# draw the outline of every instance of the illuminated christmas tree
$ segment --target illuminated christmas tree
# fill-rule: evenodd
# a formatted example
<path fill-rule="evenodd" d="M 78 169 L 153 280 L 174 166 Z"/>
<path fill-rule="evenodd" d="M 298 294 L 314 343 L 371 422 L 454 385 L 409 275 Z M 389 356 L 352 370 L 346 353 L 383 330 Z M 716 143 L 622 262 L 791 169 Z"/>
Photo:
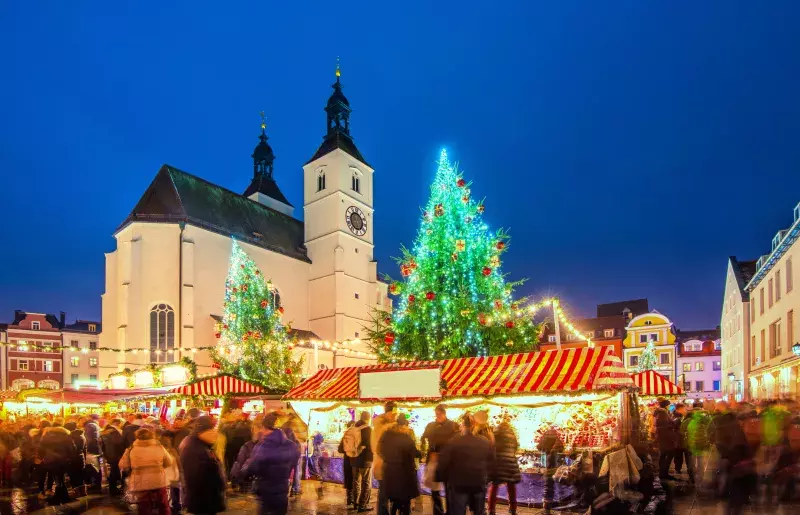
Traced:
<path fill-rule="evenodd" d="M 389 292 L 400 297 L 393 313 L 378 311 L 370 337 L 373 350 L 383 362 L 401 359 L 433 359 L 504 354 L 530 350 L 537 346 L 539 330 L 523 307 L 524 299 L 513 300 L 513 290 L 519 283 L 507 283 L 500 269 L 502 255 L 508 248 L 508 235 L 502 230 L 492 232 L 483 220 L 484 204 L 472 198 L 470 185 L 450 162 L 443 149 L 428 203 L 422 215 L 421 226 L 412 249 L 402 248 L 403 257 L 398 260 L 403 281 L 391 283 Z"/>
<path fill-rule="evenodd" d="M 212 352 L 213 359 L 219 364 L 221 371 L 260 385 L 271 391 L 286 391 L 299 382 L 302 364 L 302 360 L 294 360 L 292 352 L 293 344 L 287 329 L 281 321 L 283 309 L 279 304 L 279 298 L 269 281 L 265 279 L 256 264 L 234 240 L 227 282 L 223 321 L 220 332 L 216 334 L 220 344 Z"/>
<path fill-rule="evenodd" d="M 643 372 L 649 370 L 655 370 L 658 365 L 654 342 L 653 340 L 649 340 L 646 347 L 640 356 L 638 361 L 637 372 Z"/>

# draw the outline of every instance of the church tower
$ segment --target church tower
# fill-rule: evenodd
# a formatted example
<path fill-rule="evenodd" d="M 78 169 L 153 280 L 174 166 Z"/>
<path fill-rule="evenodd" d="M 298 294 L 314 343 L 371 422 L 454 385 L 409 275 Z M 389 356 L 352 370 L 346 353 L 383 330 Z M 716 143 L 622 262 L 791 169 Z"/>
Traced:
<path fill-rule="evenodd" d="M 294 208 L 281 192 L 273 176 L 273 165 L 275 158 L 272 148 L 267 142 L 265 117 L 262 111 L 261 135 L 252 155 L 254 166 L 254 175 L 250 185 L 242 195 L 289 216 L 293 215 Z"/>
<path fill-rule="evenodd" d="M 365 336 L 364 328 L 371 325 L 373 310 L 379 306 L 387 307 L 386 285 L 377 280 L 377 266 L 373 256 L 373 169 L 368 165 L 356 146 L 350 132 L 350 105 L 342 90 L 340 69 L 337 65 L 335 82 L 332 86 L 333 90 L 325 108 L 327 119 L 326 133 L 318 150 L 304 166 L 304 199 L 305 245 L 312 262 L 309 281 L 309 315 L 310 329 L 322 338 L 333 341 L 361 338 Z"/>

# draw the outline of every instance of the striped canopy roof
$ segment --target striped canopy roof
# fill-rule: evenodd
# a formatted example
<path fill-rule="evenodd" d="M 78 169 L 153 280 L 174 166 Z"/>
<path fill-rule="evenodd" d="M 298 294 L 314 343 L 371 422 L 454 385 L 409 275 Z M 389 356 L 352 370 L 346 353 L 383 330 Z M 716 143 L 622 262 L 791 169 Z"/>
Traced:
<path fill-rule="evenodd" d="M 433 361 L 411 361 L 394 364 L 382 364 L 359 367 L 337 368 L 320 371 L 288 392 L 284 400 L 359 400 L 359 373 L 383 370 L 441 367 L 441 378 L 446 386 L 442 398 L 481 397 L 557 392 L 576 392 L 600 389 L 610 389 L 633 386 L 630 376 L 625 372 L 620 359 L 612 354 L 614 348 L 605 346 L 592 349 L 586 348 Z"/>
<path fill-rule="evenodd" d="M 258 394 L 265 393 L 263 388 L 245 381 L 241 379 L 225 375 L 219 375 L 205 378 L 192 383 L 170 389 L 170 393 L 192 396 L 197 395 L 220 396 L 227 394 Z"/>
<path fill-rule="evenodd" d="M 683 389 L 654 370 L 649 370 L 631 375 L 635 385 L 641 388 L 641 396 L 671 395 L 680 395 L 684 393 Z"/>

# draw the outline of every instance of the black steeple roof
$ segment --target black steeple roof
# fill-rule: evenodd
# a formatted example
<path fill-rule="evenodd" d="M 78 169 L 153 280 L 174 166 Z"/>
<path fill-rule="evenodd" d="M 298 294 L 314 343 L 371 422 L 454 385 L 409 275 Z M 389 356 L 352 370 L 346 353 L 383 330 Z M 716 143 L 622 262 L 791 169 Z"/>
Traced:
<path fill-rule="evenodd" d="M 311 162 L 329 153 L 338 148 L 360 161 L 366 164 L 365 160 L 356 147 L 349 129 L 349 118 L 351 111 L 349 102 L 342 91 L 342 85 L 340 81 L 340 70 L 337 63 L 336 76 L 336 81 L 332 86 L 334 91 L 329 98 L 325 108 L 327 116 L 327 131 L 322 144 L 308 162 Z"/>
<path fill-rule="evenodd" d="M 251 183 L 245 191 L 243 196 L 248 197 L 257 192 L 261 193 L 287 205 L 292 206 L 280 190 L 273 176 L 273 167 L 275 156 L 271 147 L 267 142 L 268 138 L 265 131 L 266 125 L 264 118 L 264 114 L 262 111 L 261 135 L 252 155 L 254 166 L 254 174 Z"/>

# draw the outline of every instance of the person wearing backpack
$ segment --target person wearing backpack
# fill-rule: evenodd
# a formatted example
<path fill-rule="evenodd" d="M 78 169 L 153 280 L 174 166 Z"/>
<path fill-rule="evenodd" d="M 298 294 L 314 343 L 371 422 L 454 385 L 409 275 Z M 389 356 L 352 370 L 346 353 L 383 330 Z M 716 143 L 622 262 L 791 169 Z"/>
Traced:
<path fill-rule="evenodd" d="M 371 493 L 371 468 L 373 460 L 373 452 L 371 444 L 372 429 L 369 425 L 370 417 L 369 412 L 362 412 L 358 422 L 351 428 L 346 431 L 342 441 L 345 454 L 349 457 L 352 468 L 353 482 L 353 497 L 359 513 L 371 511 L 372 507 L 368 505 Z"/>
<path fill-rule="evenodd" d="M 694 471 L 694 482 L 697 486 L 702 485 L 703 481 L 705 468 L 710 447 L 708 436 L 708 428 L 711 421 L 711 417 L 704 409 L 703 402 L 699 402 L 694 405 L 693 410 L 682 420 L 681 429 L 681 435 L 689 454 L 689 458 L 692 462 L 692 467 L 689 469 Z"/>

